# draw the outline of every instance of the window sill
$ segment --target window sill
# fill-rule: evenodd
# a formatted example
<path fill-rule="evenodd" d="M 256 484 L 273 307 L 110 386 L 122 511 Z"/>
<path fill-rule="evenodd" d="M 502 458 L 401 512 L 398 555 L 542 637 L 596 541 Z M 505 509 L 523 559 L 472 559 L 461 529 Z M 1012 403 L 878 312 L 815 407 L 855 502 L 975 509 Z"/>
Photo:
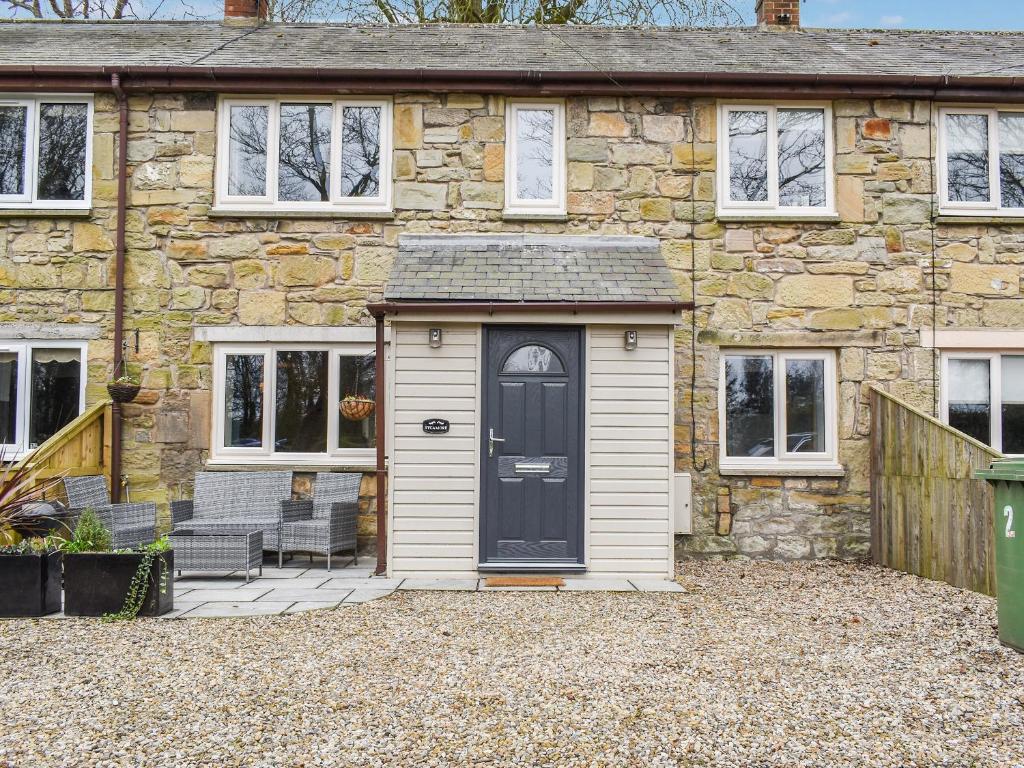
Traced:
<path fill-rule="evenodd" d="M 754 466 L 722 465 L 719 469 L 719 476 L 778 477 L 844 477 L 846 473 L 845 468 L 840 464 L 823 463 L 819 465 L 793 465 L 769 464 Z"/>
<path fill-rule="evenodd" d="M 975 212 L 959 214 L 959 213 L 941 212 L 935 219 L 936 224 L 986 224 L 997 225 L 1001 224 L 1018 225 L 1024 225 L 1024 215 L 979 215 Z"/>
<path fill-rule="evenodd" d="M 568 215 L 563 211 L 554 211 L 549 213 L 543 212 L 523 212 L 511 210 L 507 210 L 502 213 L 502 220 L 516 222 L 548 222 L 561 223 L 569 220 Z"/>
<path fill-rule="evenodd" d="M 732 211 L 719 211 L 716 215 L 717 221 L 724 223 L 840 223 L 842 218 L 836 213 L 810 214 L 793 214 L 781 212 L 761 212 L 743 213 Z"/>
<path fill-rule="evenodd" d="M 251 461 L 247 462 L 236 459 L 208 459 L 203 468 L 208 471 L 287 471 L 310 472 L 327 471 L 336 472 L 342 471 L 357 472 L 374 472 L 376 468 L 375 464 L 342 459 L 312 462 L 306 461 L 287 462 L 275 461 Z"/>
<path fill-rule="evenodd" d="M 304 219 L 319 220 L 326 219 L 335 220 L 339 219 L 364 220 L 390 220 L 394 218 L 395 214 L 393 210 L 382 210 L 378 211 L 345 209 L 317 210 L 271 209 L 260 208 L 252 209 L 220 208 L 212 208 L 207 212 L 210 218 L 238 219 L 242 218 L 251 219 L 255 218 L 266 219 Z"/>
<path fill-rule="evenodd" d="M 73 209 L 39 208 L 6 208 L 0 207 L 0 218 L 87 218 L 92 216 L 92 208 Z"/>

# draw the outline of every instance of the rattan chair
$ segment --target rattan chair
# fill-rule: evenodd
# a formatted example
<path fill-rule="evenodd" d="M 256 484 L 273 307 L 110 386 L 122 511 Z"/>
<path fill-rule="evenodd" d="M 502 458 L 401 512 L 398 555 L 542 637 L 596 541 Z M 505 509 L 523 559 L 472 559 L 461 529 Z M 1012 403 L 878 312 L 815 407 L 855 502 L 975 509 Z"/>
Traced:
<path fill-rule="evenodd" d="M 101 475 L 66 477 L 63 481 L 69 509 L 75 518 L 87 509 L 91 509 L 100 519 L 111 533 L 113 548 L 120 549 L 136 547 L 152 543 L 156 538 L 157 509 L 155 504 L 149 502 L 112 504 L 105 477 Z"/>
<path fill-rule="evenodd" d="M 278 552 L 279 568 L 283 562 L 283 552 L 280 546 L 282 525 L 288 522 L 302 519 L 306 509 L 302 502 L 292 501 L 292 471 L 240 471 L 236 472 L 200 472 L 195 475 L 193 500 L 171 502 L 173 529 L 229 531 L 263 531 L 263 543 L 264 549 Z"/>
<path fill-rule="evenodd" d="M 327 559 L 327 570 L 331 571 L 331 557 L 334 553 L 352 550 L 353 564 L 358 564 L 357 545 L 357 523 L 359 491 L 362 478 L 362 474 L 353 474 L 323 472 L 317 473 L 312 499 L 296 503 L 303 505 L 303 520 L 284 523 L 282 530 L 282 549 L 286 552 L 325 555 Z"/>

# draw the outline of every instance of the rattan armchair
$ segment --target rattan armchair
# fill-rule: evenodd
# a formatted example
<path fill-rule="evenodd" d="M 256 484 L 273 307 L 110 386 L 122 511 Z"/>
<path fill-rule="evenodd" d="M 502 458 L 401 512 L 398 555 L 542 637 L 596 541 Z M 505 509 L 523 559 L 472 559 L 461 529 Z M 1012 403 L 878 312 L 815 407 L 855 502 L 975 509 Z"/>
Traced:
<path fill-rule="evenodd" d="M 332 554 L 351 550 L 354 564 L 358 564 L 357 543 L 357 523 L 359 491 L 362 478 L 362 474 L 353 474 L 322 472 L 317 474 L 312 499 L 292 503 L 301 507 L 303 519 L 285 523 L 282 528 L 282 549 L 286 552 L 325 555 L 327 559 L 327 570 L 330 571 Z"/>
<path fill-rule="evenodd" d="M 118 549 L 136 547 L 152 543 L 156 538 L 157 511 L 154 502 L 112 504 L 104 475 L 65 477 L 63 482 L 70 512 L 75 518 L 87 509 L 91 509 L 100 519 L 111 533 L 113 548 Z"/>

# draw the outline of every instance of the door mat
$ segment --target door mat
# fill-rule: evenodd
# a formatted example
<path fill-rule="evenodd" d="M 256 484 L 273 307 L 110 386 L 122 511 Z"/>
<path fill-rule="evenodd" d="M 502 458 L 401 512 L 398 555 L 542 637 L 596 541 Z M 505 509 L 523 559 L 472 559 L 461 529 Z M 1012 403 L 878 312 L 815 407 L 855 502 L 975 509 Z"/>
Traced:
<path fill-rule="evenodd" d="M 565 584 L 564 579 L 559 577 L 545 576 L 511 576 L 507 577 L 487 577 L 484 584 L 488 587 L 561 587 Z"/>

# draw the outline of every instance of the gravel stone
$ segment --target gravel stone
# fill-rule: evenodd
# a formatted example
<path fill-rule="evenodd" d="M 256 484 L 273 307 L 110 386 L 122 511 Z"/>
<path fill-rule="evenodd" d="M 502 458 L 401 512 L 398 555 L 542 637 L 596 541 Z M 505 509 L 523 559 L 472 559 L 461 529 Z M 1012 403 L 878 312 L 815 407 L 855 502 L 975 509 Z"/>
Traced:
<path fill-rule="evenodd" d="M 1011 766 L 1024 764 L 1024 656 L 998 644 L 993 599 L 876 567 L 834 563 L 687 562 L 680 569 L 680 593 L 520 592 L 402 592 L 368 603 L 287 616 L 103 624 L 96 620 L 0 621 L 0 766 L 292 768 L 322 766 Z"/>

